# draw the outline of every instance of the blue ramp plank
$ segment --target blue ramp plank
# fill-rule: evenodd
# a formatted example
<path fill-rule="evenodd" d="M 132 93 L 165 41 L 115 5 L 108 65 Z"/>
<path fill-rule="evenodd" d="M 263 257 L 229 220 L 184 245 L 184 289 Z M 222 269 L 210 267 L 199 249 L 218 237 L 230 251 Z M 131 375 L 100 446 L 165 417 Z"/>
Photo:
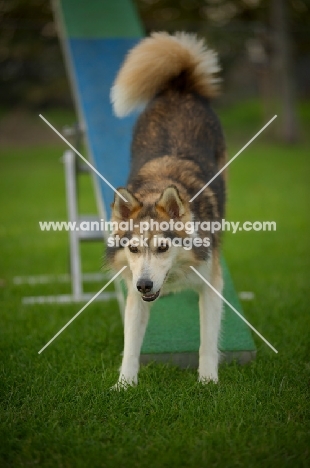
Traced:
<path fill-rule="evenodd" d="M 69 39 L 68 44 L 72 62 L 79 112 L 83 117 L 83 124 L 85 128 L 90 159 L 100 173 L 116 188 L 125 185 L 129 170 L 131 135 L 136 116 L 132 115 L 123 119 L 116 118 L 113 114 L 109 96 L 111 87 L 121 64 L 128 50 L 136 44 L 138 39 Z M 98 177 L 101 196 L 104 201 L 107 218 L 110 219 L 110 204 L 114 199 L 114 191 Z"/>

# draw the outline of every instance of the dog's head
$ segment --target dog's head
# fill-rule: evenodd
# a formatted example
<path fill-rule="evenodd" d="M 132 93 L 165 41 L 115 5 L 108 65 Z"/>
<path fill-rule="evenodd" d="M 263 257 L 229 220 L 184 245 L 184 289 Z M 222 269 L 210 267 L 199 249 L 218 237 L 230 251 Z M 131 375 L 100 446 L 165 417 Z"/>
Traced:
<path fill-rule="evenodd" d="M 131 281 L 134 288 L 140 293 L 143 300 L 150 302 L 157 299 L 166 281 L 170 282 L 177 281 L 186 266 L 197 263 L 197 255 L 188 241 L 196 236 L 194 229 L 189 229 L 192 224 L 192 214 L 187 201 L 180 196 L 178 189 L 174 186 L 169 186 L 162 193 L 156 201 L 143 203 L 128 190 L 123 188 L 117 190 L 123 197 L 116 193 L 112 209 L 113 231 L 108 241 L 107 254 L 108 259 L 115 269 L 119 269 L 125 265 L 129 267 L 124 271 L 127 280 Z"/>

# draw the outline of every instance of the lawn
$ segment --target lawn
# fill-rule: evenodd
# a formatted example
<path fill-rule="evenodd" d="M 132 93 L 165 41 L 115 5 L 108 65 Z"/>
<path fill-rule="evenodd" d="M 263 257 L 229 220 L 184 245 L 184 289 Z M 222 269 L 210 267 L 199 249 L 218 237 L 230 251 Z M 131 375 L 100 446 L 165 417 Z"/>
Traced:
<path fill-rule="evenodd" d="M 64 146 L 61 142 L 47 145 L 9 146 L 0 150 L 0 193 L 1 201 L 0 224 L 1 254 L 0 271 L 1 319 L 1 410 L 0 466 L 13 468 L 25 466 L 58 467 L 304 467 L 310 466 L 309 375 L 310 369 L 309 258 L 309 139 L 295 146 L 276 144 L 262 134 L 230 167 L 227 218 L 233 221 L 273 220 L 277 222 L 277 232 L 226 233 L 224 237 L 224 253 L 238 291 L 252 291 L 255 295 L 254 301 L 242 302 L 247 318 L 280 352 L 276 355 L 256 335 L 257 360 L 246 366 L 221 365 L 220 384 L 203 386 L 196 382 L 196 372 L 155 364 L 142 368 L 138 387 L 120 393 L 109 390 L 117 379 L 122 347 L 122 327 L 116 302 L 94 303 L 39 356 L 38 351 L 79 309 L 80 305 L 22 305 L 21 298 L 26 295 L 69 293 L 69 285 L 55 284 L 42 286 L 14 285 L 13 276 L 68 272 L 68 245 L 66 233 L 39 232 L 38 220 L 66 220 L 64 176 L 60 159 Z M 231 156 L 263 126 L 254 107 L 246 110 L 220 110 L 228 140 L 229 152 Z M 83 263 L 86 271 L 100 271 L 104 247 L 96 243 L 83 246 Z M 82 202 L 85 210 L 95 211 L 91 181 L 86 175 L 82 181 Z M 63 117 L 52 111 L 49 116 L 55 124 L 64 124 Z M 89 291 L 100 290 L 101 284 L 89 284 Z M 303 109 L 302 116 L 310 114 Z"/>

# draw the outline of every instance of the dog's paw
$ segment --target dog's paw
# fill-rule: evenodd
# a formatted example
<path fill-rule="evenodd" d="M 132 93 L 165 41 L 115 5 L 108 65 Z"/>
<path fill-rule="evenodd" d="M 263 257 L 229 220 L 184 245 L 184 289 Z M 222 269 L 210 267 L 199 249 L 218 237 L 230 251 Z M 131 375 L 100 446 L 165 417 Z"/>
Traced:
<path fill-rule="evenodd" d="M 216 356 L 212 358 L 206 358 L 202 355 L 200 358 L 198 370 L 198 381 L 203 384 L 207 384 L 211 382 L 216 383 L 218 383 L 218 361 L 217 356 Z"/>
<path fill-rule="evenodd" d="M 204 385 L 206 385 L 212 382 L 213 383 L 217 384 L 218 382 L 218 377 L 216 376 L 199 376 L 198 381 L 200 383 Z"/>
<path fill-rule="evenodd" d="M 118 391 L 127 390 L 129 386 L 128 384 L 125 384 L 121 382 L 118 382 L 111 387 L 110 388 L 111 391 Z"/>
<path fill-rule="evenodd" d="M 137 385 L 137 380 L 133 379 L 127 380 L 123 378 L 121 379 L 119 379 L 117 383 L 110 388 L 110 390 L 117 391 L 121 391 L 126 390 L 131 387 L 133 387 Z"/>
<path fill-rule="evenodd" d="M 198 381 L 203 384 L 207 384 L 211 382 L 216 383 L 218 383 L 218 374 L 217 369 L 209 370 L 204 369 L 204 371 L 199 370 L 199 374 Z"/>

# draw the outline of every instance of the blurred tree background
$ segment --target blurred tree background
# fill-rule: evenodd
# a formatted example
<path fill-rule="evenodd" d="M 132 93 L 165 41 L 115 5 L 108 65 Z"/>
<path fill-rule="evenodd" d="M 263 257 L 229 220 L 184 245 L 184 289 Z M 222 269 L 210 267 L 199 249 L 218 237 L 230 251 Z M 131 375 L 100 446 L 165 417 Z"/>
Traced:
<path fill-rule="evenodd" d="M 298 139 L 298 121 L 296 115 L 296 101 L 310 98 L 310 9 L 309 0 L 135 0 L 136 6 L 147 32 L 165 30 L 171 32 L 179 30 L 194 32 L 207 39 L 208 44 L 218 51 L 223 70 L 223 92 L 222 105 L 234 104 L 243 99 L 260 98 L 263 103 L 265 117 L 279 113 L 277 133 L 284 141 L 293 142 Z M 2 106 L 9 107 L 15 106 L 32 108 L 53 107 L 72 107 L 72 101 L 52 12 L 51 2 L 44 0 L 0 0 L 0 97 Z"/>

